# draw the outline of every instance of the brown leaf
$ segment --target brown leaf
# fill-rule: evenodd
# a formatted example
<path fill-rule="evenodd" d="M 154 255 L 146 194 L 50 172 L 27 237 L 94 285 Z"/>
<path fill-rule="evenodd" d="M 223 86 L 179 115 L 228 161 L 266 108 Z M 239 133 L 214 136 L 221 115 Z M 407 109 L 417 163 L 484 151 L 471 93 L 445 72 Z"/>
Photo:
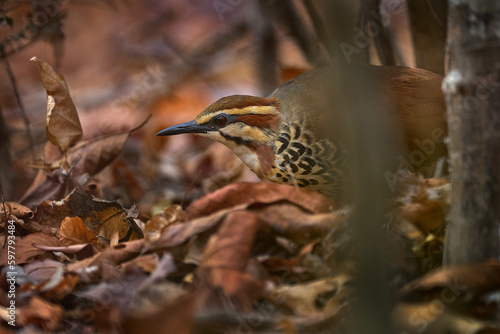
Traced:
<path fill-rule="evenodd" d="M 81 260 L 90 256 L 94 255 L 94 249 L 91 244 L 87 243 L 88 244 L 81 244 L 65 246 L 56 247 L 52 246 L 46 246 L 35 244 L 32 245 L 39 249 L 48 251 L 59 252 L 67 254 L 75 254 L 77 259 Z"/>
<path fill-rule="evenodd" d="M 147 273 L 151 273 L 155 270 L 158 263 L 158 255 L 156 254 L 147 254 L 145 255 L 141 255 L 132 259 L 121 264 L 121 267 L 125 270 L 132 268 L 140 268 L 143 272 Z"/>
<path fill-rule="evenodd" d="M 12 202 L 5 202 L 4 204 L 0 204 L 0 215 L 9 217 L 11 214 L 19 219 L 23 219 L 28 218 L 28 219 L 33 218 L 33 213 L 29 208 L 22 205 L 18 203 Z M 6 210 L 8 214 L 5 214 L 4 209 L 4 205 Z"/>
<path fill-rule="evenodd" d="M 161 235 L 162 230 L 166 227 L 182 219 L 184 215 L 184 211 L 183 211 L 181 206 L 177 205 L 170 205 L 165 207 L 162 212 L 157 214 L 150 220 L 146 224 L 144 229 L 145 237 L 150 243 L 159 239 Z"/>
<path fill-rule="evenodd" d="M 194 202 L 186 209 L 186 220 L 190 220 L 197 217 L 205 216 L 217 211 L 235 206 L 242 205 L 249 206 L 253 204 L 267 204 L 282 201 L 287 201 L 299 206 L 308 211 L 315 213 L 328 212 L 333 204 L 327 198 L 318 193 L 295 188 L 291 186 L 272 183 L 233 183 L 219 190 L 209 194 Z"/>
<path fill-rule="evenodd" d="M 43 224 L 50 225 L 56 227 L 67 217 L 80 217 L 85 225 L 97 236 L 101 236 L 110 241 L 114 232 L 118 231 L 120 238 L 124 238 L 128 236 L 128 240 L 133 240 L 142 237 L 142 232 L 132 218 L 138 213 L 131 209 L 127 212 L 118 201 L 109 201 L 98 199 L 78 189 L 74 189 L 63 201 L 51 202 L 44 201 L 38 208 L 43 214 Z M 80 241 L 80 243 L 88 241 Z"/>
<path fill-rule="evenodd" d="M 159 333 L 164 332 L 167 327 L 169 332 L 174 333 L 191 333 L 194 312 L 196 308 L 197 300 L 204 297 L 205 292 L 201 294 L 195 290 L 194 292 L 180 297 L 173 301 L 160 303 L 156 307 L 128 314 L 121 325 L 125 333 L 135 334 L 144 333 Z"/>
<path fill-rule="evenodd" d="M 308 316 L 317 315 L 323 312 L 327 314 L 332 315 L 339 311 L 343 307 L 348 296 L 352 293 L 352 289 L 345 284 L 351 279 L 343 274 L 339 276 L 302 284 L 286 285 L 281 285 L 270 294 L 270 299 L 294 314 L 298 316 Z"/>
<path fill-rule="evenodd" d="M 87 173 L 90 177 L 98 173 L 116 159 L 121 152 L 126 141 L 131 133 L 137 130 L 147 123 L 151 116 L 148 116 L 141 124 L 129 130 L 101 137 L 80 143 L 70 149 L 67 153 L 67 157 L 64 165 L 66 169 L 73 168 L 73 174 L 80 175 Z"/>
<path fill-rule="evenodd" d="M 164 249 L 177 246 L 187 241 L 195 236 L 208 230 L 214 227 L 220 223 L 227 213 L 227 211 L 221 211 L 206 217 L 202 217 L 186 222 L 169 225 L 162 233 L 159 239 L 154 242 L 148 247 L 148 251 L 155 251 L 164 250 Z"/>
<path fill-rule="evenodd" d="M 447 212 L 447 204 L 442 201 L 425 199 L 417 203 L 407 204 L 397 209 L 397 213 L 400 218 L 407 220 L 416 226 L 420 231 L 426 235 L 435 230 L 445 222 L 445 216 Z"/>
<path fill-rule="evenodd" d="M 343 224 L 348 216 L 348 211 L 341 211 L 313 214 L 293 204 L 285 202 L 256 207 L 249 209 L 253 212 L 257 213 L 262 220 L 268 223 L 276 234 L 288 238 L 297 243 L 302 243 L 323 237 L 328 233 Z"/>
<path fill-rule="evenodd" d="M 41 255 L 47 252 L 46 250 L 40 249 L 32 245 L 37 244 L 49 246 L 60 246 L 58 239 L 54 236 L 48 234 L 42 233 L 32 233 L 22 238 L 16 237 L 15 249 L 16 257 L 16 265 L 29 262 L 30 258 Z M 7 247 L 0 250 L 0 265 L 6 265 L 8 258 L 8 251 Z"/>
<path fill-rule="evenodd" d="M 105 264 L 114 267 L 119 265 L 124 262 L 132 259 L 142 252 L 144 245 L 144 239 L 123 242 L 116 246 L 110 247 L 103 251 L 94 255 L 92 258 L 88 258 L 78 262 L 69 264 L 67 267 L 67 271 L 72 271 L 77 272 L 81 269 L 85 270 L 91 266 L 95 266 L 99 267 L 101 264 Z"/>
<path fill-rule="evenodd" d="M 400 183 L 401 197 L 396 201 L 403 204 L 395 209 L 395 214 L 401 219 L 409 221 L 425 235 L 429 234 L 445 223 L 445 218 L 449 209 L 450 193 L 449 181 L 444 179 L 425 179 L 421 176 L 409 175 L 404 175 L 404 182 Z"/>
<path fill-rule="evenodd" d="M 47 125 L 46 130 L 48 139 L 55 144 L 64 152 L 70 147 L 74 146 L 82 137 L 82 129 L 76 108 L 71 98 L 67 84 L 62 75 L 58 74 L 45 62 L 35 57 L 30 60 L 35 62 L 38 66 L 40 76 L 47 93 Z"/>
<path fill-rule="evenodd" d="M 50 279 L 57 270 L 64 267 L 63 263 L 49 259 L 46 259 L 42 261 L 36 261 L 26 265 L 23 267 L 25 272 L 32 278 L 35 280 L 37 284 L 38 284 L 47 280 Z"/>
<path fill-rule="evenodd" d="M 60 233 L 60 240 L 62 244 L 67 245 L 72 245 L 86 243 L 97 244 L 97 238 L 95 234 L 86 226 L 80 217 L 65 217 L 61 224 Z"/>
<path fill-rule="evenodd" d="M 459 333 L 482 334 L 500 334 L 500 329 L 499 324 L 491 321 L 482 321 L 460 313 L 452 312 L 446 309 L 445 304 L 439 301 L 434 300 L 418 303 L 399 303 L 394 309 L 392 317 L 396 333 L 401 333 L 416 334 L 427 333 L 431 334 L 436 333 Z"/>
<path fill-rule="evenodd" d="M 500 286 L 500 262 L 496 260 L 490 260 L 485 262 L 445 267 L 429 273 L 405 286 L 401 291 L 401 295 L 404 300 L 411 301 L 428 300 L 433 297 L 443 300 L 448 304 L 454 303 L 460 300 L 467 299 L 475 296 L 479 296 L 490 291 L 497 290 Z"/>
<path fill-rule="evenodd" d="M 252 307 L 252 303 L 262 295 L 263 281 L 246 271 L 247 264 L 250 258 L 260 219 L 254 214 L 243 211 L 236 211 L 228 214 L 223 224 L 209 242 L 202 261 L 199 267 L 199 275 L 201 284 L 211 290 L 211 297 L 204 301 L 205 307 L 211 307 L 215 305 L 220 307 L 224 305 L 224 300 L 229 299 L 237 309 L 249 311 Z"/>
<path fill-rule="evenodd" d="M 27 207 L 34 208 L 45 200 L 59 200 L 65 196 L 77 186 L 77 185 L 71 176 L 61 169 L 57 169 L 49 173 L 40 172 L 41 177 L 40 178 L 41 182 L 36 185 L 36 187 L 31 187 L 30 190 L 25 193 L 19 202 Z"/>
<path fill-rule="evenodd" d="M 63 269 L 60 268 L 61 275 L 59 276 L 57 271 L 49 280 L 44 282 L 37 287 L 37 290 L 40 291 L 41 295 L 45 298 L 52 301 L 60 301 L 73 291 L 79 281 L 78 275 L 71 273 L 63 273 Z"/>
<path fill-rule="evenodd" d="M 17 319 L 16 325 L 20 326 L 35 325 L 44 329 L 50 332 L 55 332 L 59 328 L 61 319 L 63 315 L 63 309 L 61 306 L 53 304 L 37 296 L 35 296 L 30 299 L 29 305 L 17 309 Z"/>
<path fill-rule="evenodd" d="M 112 162 L 121 152 L 125 143 L 129 136 L 130 132 L 125 132 L 106 136 L 95 139 L 89 141 L 81 142 L 69 150 L 65 164 L 65 168 L 68 169 L 74 166 L 73 172 L 77 175 L 81 175 L 86 173 L 92 176 L 98 173 Z"/>

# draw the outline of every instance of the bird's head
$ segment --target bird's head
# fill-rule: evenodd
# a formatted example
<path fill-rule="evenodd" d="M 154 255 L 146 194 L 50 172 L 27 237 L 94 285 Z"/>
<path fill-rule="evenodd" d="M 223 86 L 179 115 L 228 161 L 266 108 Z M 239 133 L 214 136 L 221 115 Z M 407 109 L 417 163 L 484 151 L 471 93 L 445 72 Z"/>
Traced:
<path fill-rule="evenodd" d="M 212 139 L 225 145 L 229 148 L 260 177 L 267 173 L 274 161 L 274 142 L 279 133 L 281 118 L 278 99 L 240 95 L 234 95 L 220 99 L 208 107 L 191 121 L 170 127 L 157 133 L 156 136 L 167 136 L 180 134 L 191 133 Z"/>

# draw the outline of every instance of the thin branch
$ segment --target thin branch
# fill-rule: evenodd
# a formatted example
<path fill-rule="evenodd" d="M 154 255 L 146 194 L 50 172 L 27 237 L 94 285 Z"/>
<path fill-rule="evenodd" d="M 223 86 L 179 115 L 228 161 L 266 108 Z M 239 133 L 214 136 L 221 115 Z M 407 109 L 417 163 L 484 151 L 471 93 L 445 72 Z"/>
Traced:
<path fill-rule="evenodd" d="M 20 108 L 22 117 L 25 125 L 26 131 L 29 141 L 31 156 L 33 162 L 35 160 L 34 145 L 32 136 L 31 132 L 30 123 L 28 118 L 18 90 L 16 80 L 13 72 L 7 57 L 3 49 L 0 48 L 0 55 L 2 59 L 13 89 L 16 100 Z"/>
<path fill-rule="evenodd" d="M 314 29 L 319 39 L 323 44 L 329 55 L 331 55 L 332 47 L 331 39 L 327 31 L 325 23 L 322 16 L 319 13 L 315 5 L 312 1 L 308 0 L 302 0 L 302 1 L 313 24 Z"/>
<path fill-rule="evenodd" d="M 269 2 L 273 6 L 273 14 L 276 14 L 281 21 L 283 25 L 289 29 L 290 33 L 296 41 L 302 51 L 309 61 L 317 66 L 324 65 L 327 60 L 325 56 L 320 51 L 318 46 L 315 42 L 315 39 L 312 33 L 308 28 L 304 21 L 304 19 L 300 16 L 292 2 L 284 2 Z"/>

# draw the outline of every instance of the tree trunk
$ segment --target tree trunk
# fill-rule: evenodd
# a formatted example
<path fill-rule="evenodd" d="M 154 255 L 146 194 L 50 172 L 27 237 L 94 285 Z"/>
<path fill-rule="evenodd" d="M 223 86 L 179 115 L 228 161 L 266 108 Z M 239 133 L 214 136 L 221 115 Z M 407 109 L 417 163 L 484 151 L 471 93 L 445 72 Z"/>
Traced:
<path fill-rule="evenodd" d="M 452 205 L 444 252 L 444 264 L 449 265 L 476 262 L 491 258 L 500 259 L 500 1 L 482 0 L 449 0 L 448 50 L 449 54 L 449 71 L 443 84 L 448 111 L 450 164 L 452 179 Z"/>

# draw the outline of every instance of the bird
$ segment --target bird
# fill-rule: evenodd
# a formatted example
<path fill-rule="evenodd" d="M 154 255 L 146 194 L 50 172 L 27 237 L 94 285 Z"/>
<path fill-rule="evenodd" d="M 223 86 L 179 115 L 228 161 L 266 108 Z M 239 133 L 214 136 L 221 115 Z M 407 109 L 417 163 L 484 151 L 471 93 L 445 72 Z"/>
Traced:
<path fill-rule="evenodd" d="M 332 93 L 330 82 L 335 76 L 335 66 L 327 66 L 307 71 L 284 83 L 267 97 L 244 95 L 232 95 L 221 98 L 209 106 L 192 120 L 160 131 L 156 136 L 167 136 L 191 133 L 222 143 L 230 149 L 263 181 L 291 185 L 324 194 L 330 197 L 341 196 L 347 186 L 349 153 L 341 135 L 337 136 L 335 130 L 341 132 L 345 111 L 335 107 L 335 97 Z M 446 155 L 446 147 L 443 141 L 447 130 L 444 97 L 441 91 L 442 77 L 429 71 L 401 66 L 359 65 L 376 80 L 382 94 L 368 104 L 374 108 L 368 112 L 378 112 L 389 105 L 393 112 L 390 116 L 401 131 L 406 152 L 420 152 L 424 159 L 404 163 L 417 171 L 436 164 L 438 158 Z M 342 81 L 333 83 L 342 85 Z"/>

